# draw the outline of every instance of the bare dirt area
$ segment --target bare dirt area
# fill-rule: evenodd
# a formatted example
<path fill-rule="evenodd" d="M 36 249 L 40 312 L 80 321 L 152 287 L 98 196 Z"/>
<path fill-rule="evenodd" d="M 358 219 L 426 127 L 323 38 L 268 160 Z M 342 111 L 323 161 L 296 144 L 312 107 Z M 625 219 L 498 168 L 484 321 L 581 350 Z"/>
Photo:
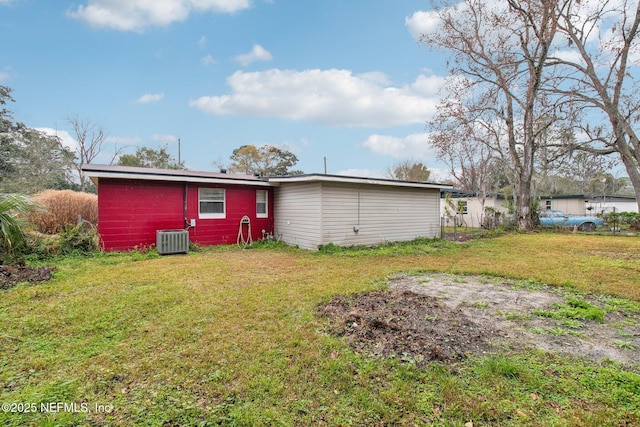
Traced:
<path fill-rule="evenodd" d="M 55 268 L 51 267 L 31 267 L 24 264 L 16 264 L 14 265 L 0 265 L 0 290 L 10 289 L 20 283 L 26 282 L 31 283 L 37 283 L 51 279 L 51 275 Z"/>
<path fill-rule="evenodd" d="M 346 337 L 354 351 L 382 357 L 409 358 L 421 364 L 432 360 L 451 361 L 459 360 L 473 354 L 482 354 L 504 348 L 535 348 L 600 361 L 608 359 L 636 369 L 640 360 L 640 315 L 637 308 L 626 306 L 622 300 L 596 296 L 574 294 L 568 290 L 525 281 L 518 282 L 506 279 L 433 273 L 417 276 L 398 276 L 389 282 L 389 290 L 372 292 L 351 296 L 339 296 L 319 307 L 318 312 L 331 319 L 333 332 Z"/>

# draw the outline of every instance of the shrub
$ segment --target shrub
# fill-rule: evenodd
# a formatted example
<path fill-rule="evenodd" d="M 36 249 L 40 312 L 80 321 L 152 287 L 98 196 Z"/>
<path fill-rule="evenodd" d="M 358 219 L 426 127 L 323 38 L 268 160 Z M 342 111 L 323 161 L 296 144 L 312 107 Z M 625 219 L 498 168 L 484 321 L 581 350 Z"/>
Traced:
<path fill-rule="evenodd" d="M 26 224 L 22 216 L 30 213 L 35 210 L 35 206 L 33 202 L 25 196 L 17 194 L 5 194 L 0 196 L 0 265 L 6 260 L 10 260 L 20 255 L 26 241 L 24 231 Z"/>
<path fill-rule="evenodd" d="M 91 223 L 84 221 L 74 227 L 65 229 L 60 235 L 60 254 L 85 254 L 97 251 L 99 248 L 99 238 L 96 228 Z"/>
<path fill-rule="evenodd" d="M 95 227 L 88 222 L 84 221 L 74 226 L 68 226 L 58 234 L 52 235 L 42 233 L 34 232 L 29 233 L 30 258 L 42 260 L 55 256 L 64 255 L 79 255 L 92 253 L 98 251 L 100 246 L 99 236 Z"/>
<path fill-rule="evenodd" d="M 624 226 L 628 227 L 634 230 L 640 230 L 640 213 L 632 212 L 612 212 L 603 215 L 603 219 L 609 224 L 615 227 Z"/>
<path fill-rule="evenodd" d="M 33 201 L 39 204 L 43 209 L 39 211 L 35 211 L 30 214 L 29 218 L 37 231 L 42 233 L 49 234 L 60 233 L 67 229 L 73 228 L 80 222 L 78 218 L 97 226 L 97 195 L 69 190 L 46 190 L 33 196 Z"/>

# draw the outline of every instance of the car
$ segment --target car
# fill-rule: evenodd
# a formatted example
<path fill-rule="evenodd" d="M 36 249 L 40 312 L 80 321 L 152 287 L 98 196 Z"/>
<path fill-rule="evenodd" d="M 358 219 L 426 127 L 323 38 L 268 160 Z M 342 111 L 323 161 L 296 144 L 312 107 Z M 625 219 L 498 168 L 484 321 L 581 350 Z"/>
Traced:
<path fill-rule="evenodd" d="M 594 231 L 596 228 L 604 225 L 604 221 L 600 218 L 589 216 L 585 216 L 569 215 L 557 210 L 544 210 L 546 211 L 541 211 L 539 217 L 541 225 L 545 227 L 572 227 L 577 226 L 580 231 Z"/>

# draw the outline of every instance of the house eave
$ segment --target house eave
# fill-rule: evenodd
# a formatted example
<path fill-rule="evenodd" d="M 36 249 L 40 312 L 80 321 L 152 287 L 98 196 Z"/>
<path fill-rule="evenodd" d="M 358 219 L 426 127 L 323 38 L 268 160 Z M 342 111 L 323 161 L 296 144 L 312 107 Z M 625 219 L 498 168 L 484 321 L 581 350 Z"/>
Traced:
<path fill-rule="evenodd" d="M 268 187 L 273 186 L 263 178 L 246 175 L 238 175 L 219 173 L 210 173 L 194 172 L 182 170 L 176 170 L 126 167 L 91 165 L 86 165 L 82 168 L 86 176 L 90 177 L 95 184 L 101 178 L 106 178 L 176 182 L 204 183 L 209 184 L 242 185 L 248 185 Z"/>
<path fill-rule="evenodd" d="M 311 174 L 274 177 L 266 177 L 220 173 L 164 169 L 87 164 L 83 166 L 82 170 L 97 186 L 97 181 L 102 178 L 179 182 L 206 183 L 211 184 L 238 185 L 249 185 L 265 187 L 279 186 L 286 183 L 299 183 L 320 182 L 397 187 L 420 189 L 430 189 L 443 190 L 452 189 L 452 185 L 426 182 L 406 181 L 378 178 L 357 177 L 337 175 Z"/>
<path fill-rule="evenodd" d="M 380 185 L 384 186 L 417 188 L 428 189 L 449 189 L 453 186 L 446 184 L 441 184 L 425 182 L 405 181 L 377 178 L 355 177 L 336 175 L 314 174 L 297 175 L 282 177 L 270 177 L 269 182 L 277 186 L 286 183 L 298 183 L 321 182 L 359 184 Z"/>

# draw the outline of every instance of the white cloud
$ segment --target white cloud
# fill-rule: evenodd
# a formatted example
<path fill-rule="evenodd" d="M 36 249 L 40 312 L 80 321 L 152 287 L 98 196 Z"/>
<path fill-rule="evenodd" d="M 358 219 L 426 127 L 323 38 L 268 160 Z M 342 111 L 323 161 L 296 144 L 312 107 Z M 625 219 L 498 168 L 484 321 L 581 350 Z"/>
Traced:
<path fill-rule="evenodd" d="M 78 6 L 77 9 L 68 12 L 68 16 L 86 22 L 92 26 L 97 27 L 109 28 L 122 31 L 141 31 L 148 27 L 155 26 L 166 26 L 174 22 L 186 20 L 191 12 L 205 12 L 232 13 L 251 7 L 251 0 L 87 0 L 88 4 Z"/>
<path fill-rule="evenodd" d="M 113 143 L 117 145 L 139 145 L 142 141 L 140 137 L 125 137 L 113 136 L 109 136 L 105 138 L 105 142 L 108 142 Z"/>
<path fill-rule="evenodd" d="M 410 17 L 405 18 L 405 24 L 413 37 L 417 40 L 419 40 L 422 34 L 430 33 L 436 30 L 439 25 L 439 20 L 437 12 L 433 11 L 417 11 Z"/>
<path fill-rule="evenodd" d="M 135 103 L 144 104 L 158 102 L 164 98 L 164 93 L 160 93 L 158 94 L 146 94 L 142 96 L 135 101 Z"/>
<path fill-rule="evenodd" d="M 391 82 L 387 75 L 382 72 L 375 71 L 373 72 L 363 73 L 356 76 L 356 77 L 369 82 L 383 86 L 387 86 L 391 84 Z"/>
<path fill-rule="evenodd" d="M 417 11 L 410 17 L 405 18 L 405 24 L 411 34 L 416 40 L 420 40 L 422 35 L 432 33 L 438 31 L 440 24 L 440 15 L 441 11 L 433 10 L 429 11 Z M 483 4 L 486 9 L 491 9 L 498 15 L 505 13 L 509 4 L 503 0 L 483 0 Z M 468 12 L 468 4 L 464 1 L 460 1 L 456 4 L 451 4 L 441 12 L 450 12 L 455 16 Z"/>
<path fill-rule="evenodd" d="M 78 142 L 66 131 L 43 127 L 41 128 L 34 128 L 37 130 L 47 135 L 58 137 L 60 140 L 62 145 L 67 148 L 73 152 L 75 152 L 79 146 Z"/>
<path fill-rule="evenodd" d="M 609 69 L 612 63 L 617 62 L 620 50 L 623 49 L 624 43 L 623 31 L 628 31 L 629 24 L 636 13 L 637 2 L 631 2 L 619 0 L 609 1 L 598 0 L 592 1 L 577 2 L 571 6 L 571 19 L 574 26 L 583 30 L 588 36 L 586 43 L 587 48 L 590 52 L 591 59 L 597 68 Z M 562 53 L 567 55 L 561 59 L 566 59 L 579 63 L 585 62 L 580 57 L 574 44 L 571 50 L 567 45 L 571 45 L 565 37 Z M 631 64 L 636 65 L 640 62 L 640 47 L 634 42 L 629 49 L 629 60 Z M 595 17 L 600 17 L 596 21 Z"/>
<path fill-rule="evenodd" d="M 207 40 L 206 36 L 202 35 L 198 42 L 198 46 L 202 48 L 204 48 L 205 47 L 207 43 Z"/>
<path fill-rule="evenodd" d="M 578 50 L 562 49 L 556 49 L 553 55 L 556 58 L 567 61 L 572 62 L 579 64 L 583 64 L 584 62 L 581 55 Z"/>
<path fill-rule="evenodd" d="M 212 55 L 208 54 L 209 55 L 204 56 L 201 60 L 202 65 L 208 65 L 215 64 L 216 62 Z"/>
<path fill-rule="evenodd" d="M 424 162 L 429 159 L 433 159 L 436 157 L 434 153 L 430 148 L 427 141 L 427 133 L 421 133 L 419 134 L 412 134 L 402 138 L 386 135 L 372 135 L 367 138 L 362 145 L 377 154 L 388 156 L 399 159 L 416 159 Z"/>
<path fill-rule="evenodd" d="M 439 76 L 431 75 L 428 76 L 424 75 L 419 75 L 416 79 L 416 81 L 411 85 L 411 89 L 414 93 L 425 96 L 434 96 L 439 95 L 441 91 L 445 86 L 447 78 Z"/>
<path fill-rule="evenodd" d="M 4 81 L 9 79 L 10 75 L 8 72 L 6 72 L 0 71 L 0 82 Z"/>
<path fill-rule="evenodd" d="M 427 166 L 430 172 L 429 179 L 430 182 L 440 183 L 442 182 L 455 180 L 451 173 L 448 169 L 431 167 Z"/>
<path fill-rule="evenodd" d="M 341 170 L 336 173 L 337 175 L 357 177 L 374 178 L 384 178 L 384 172 L 375 169 L 359 168 L 353 168 Z"/>
<path fill-rule="evenodd" d="M 227 83 L 231 88 L 233 93 L 229 95 L 213 96 L 203 96 L 190 102 L 191 106 L 212 114 L 221 115 L 239 115 L 259 117 L 269 117 L 300 121 L 308 121 L 337 126 L 387 127 L 390 126 L 423 123 L 435 112 L 439 99 L 435 94 L 435 83 L 425 84 L 430 79 L 420 75 L 411 86 L 393 87 L 381 83 L 383 74 L 378 72 L 375 79 L 371 79 L 372 73 L 366 74 L 364 78 L 354 75 L 348 70 L 320 70 L 316 69 L 303 71 L 272 69 L 267 71 L 247 73 L 238 71 L 227 79 Z"/>
<path fill-rule="evenodd" d="M 236 56 L 236 61 L 240 63 L 242 66 L 246 66 L 255 61 L 271 61 L 272 57 L 271 53 L 256 43 L 253 47 L 251 52 L 249 53 Z"/>
<path fill-rule="evenodd" d="M 438 166 L 437 157 L 433 151 L 428 145 L 426 132 L 417 134 L 412 134 L 402 138 L 385 135 L 371 135 L 362 145 L 376 154 L 390 157 L 399 161 L 404 160 L 416 160 L 421 162 L 427 166 L 430 172 L 429 182 L 442 182 L 453 179 L 449 170 Z M 392 161 L 389 165 L 396 163 Z"/>
<path fill-rule="evenodd" d="M 172 143 L 178 141 L 178 139 L 176 136 L 168 134 L 155 134 L 153 135 L 152 136 L 152 140 L 157 141 L 163 144 L 167 144 Z"/>

